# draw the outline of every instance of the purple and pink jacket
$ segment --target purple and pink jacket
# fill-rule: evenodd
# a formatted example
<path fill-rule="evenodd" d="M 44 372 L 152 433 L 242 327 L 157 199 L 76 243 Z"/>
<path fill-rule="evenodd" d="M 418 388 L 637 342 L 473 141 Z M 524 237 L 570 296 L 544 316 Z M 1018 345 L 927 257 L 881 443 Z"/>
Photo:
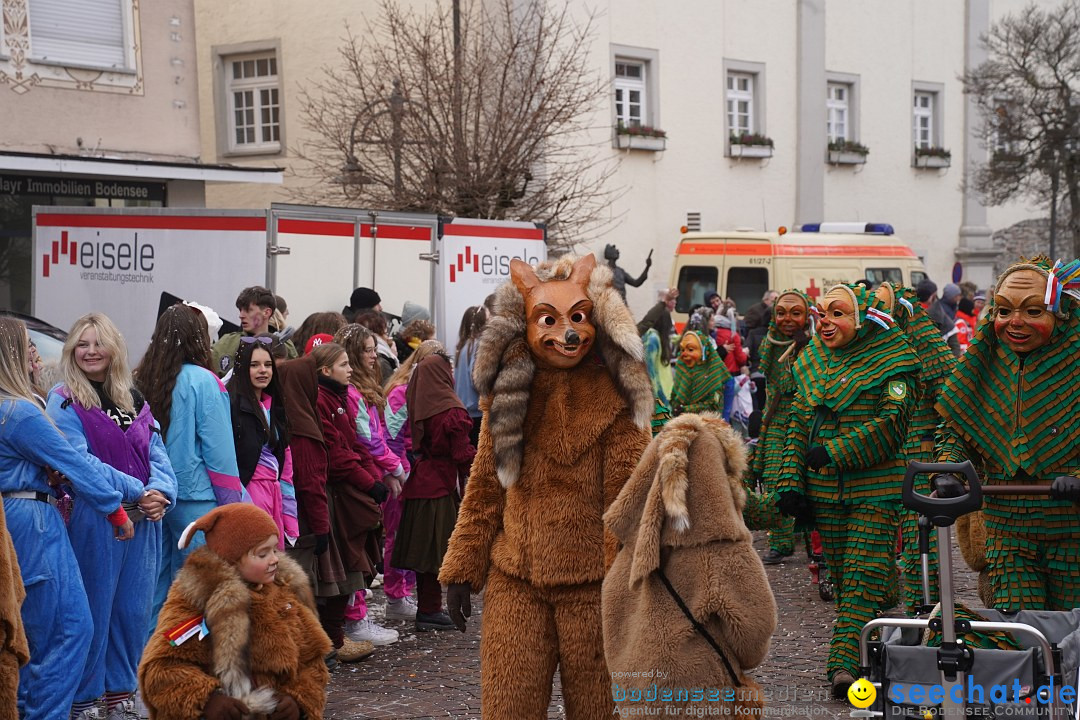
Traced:
<path fill-rule="evenodd" d="M 377 405 L 366 402 L 357 388 L 351 385 L 347 389 L 348 410 L 350 415 L 355 416 L 357 438 L 370 452 L 376 464 L 383 473 L 383 476 L 389 475 L 405 479 L 405 462 L 388 445 L 389 438 L 384 419 Z"/>

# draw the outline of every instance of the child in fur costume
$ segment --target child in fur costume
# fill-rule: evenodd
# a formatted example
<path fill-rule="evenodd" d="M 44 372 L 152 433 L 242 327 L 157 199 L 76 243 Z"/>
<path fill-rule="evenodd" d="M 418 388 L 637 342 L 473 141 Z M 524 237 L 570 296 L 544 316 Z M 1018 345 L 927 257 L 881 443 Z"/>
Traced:
<path fill-rule="evenodd" d="M 744 673 L 764 660 L 777 622 L 775 602 L 762 564 L 752 546 L 752 538 L 741 517 L 746 496 L 740 479 L 747 466 L 741 437 L 717 416 L 687 414 L 671 421 L 651 443 L 627 484 L 604 516 L 605 525 L 622 545 L 602 587 L 605 654 L 617 703 L 640 693 L 656 708 L 679 708 L 682 715 L 704 712 L 728 716 L 760 716 L 764 704 L 760 686 Z M 672 696 L 679 689 L 702 689 L 702 698 L 679 704 Z M 650 703 L 630 702 L 624 708 L 646 706 Z M 721 648 L 718 653 L 705 633 Z"/>
<path fill-rule="evenodd" d="M 643 361 L 643 348 L 630 313 L 611 285 L 611 272 L 588 255 L 580 259 L 565 257 L 534 269 L 519 260 L 511 261 L 512 280 L 496 292 L 495 313 L 483 332 L 473 373 L 484 413 L 478 449 L 458 518 L 440 573 L 450 616 L 462 631 L 470 611 L 470 593 L 486 588 L 481 652 L 483 717 L 531 720 L 547 717 L 554 671 L 558 665 L 569 719 L 610 717 L 614 709 L 610 681 L 604 661 L 600 602 L 601 582 L 615 552 L 615 539 L 604 532 L 602 514 L 618 494 L 648 443 L 653 396 Z"/>
<path fill-rule="evenodd" d="M 219 720 L 254 717 L 281 720 L 322 717 L 329 674 L 323 657 L 332 647 L 315 614 L 313 598 L 308 579 L 301 567 L 277 550 L 278 528 L 267 512 L 249 504 L 232 504 L 218 507 L 187 527 L 178 544 L 183 549 L 197 530 L 203 530 L 207 545 L 191 553 L 172 585 L 139 668 L 139 685 L 152 720 Z"/>

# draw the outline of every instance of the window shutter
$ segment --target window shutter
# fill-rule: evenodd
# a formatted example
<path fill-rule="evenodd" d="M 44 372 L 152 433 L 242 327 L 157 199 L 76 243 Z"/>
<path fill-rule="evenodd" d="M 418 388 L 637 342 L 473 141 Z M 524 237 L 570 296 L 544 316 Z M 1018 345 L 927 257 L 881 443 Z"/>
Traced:
<path fill-rule="evenodd" d="M 29 0 L 29 26 L 32 58 L 52 62 L 107 68 L 123 68 L 127 67 L 122 0 Z"/>

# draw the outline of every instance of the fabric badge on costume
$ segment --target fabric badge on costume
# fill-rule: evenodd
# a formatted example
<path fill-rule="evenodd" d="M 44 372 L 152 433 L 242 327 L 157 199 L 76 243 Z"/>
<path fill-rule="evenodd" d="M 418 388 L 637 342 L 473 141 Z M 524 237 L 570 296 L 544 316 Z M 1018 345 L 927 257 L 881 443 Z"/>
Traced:
<path fill-rule="evenodd" d="M 219 364 L 222 373 L 225 373 L 230 369 L 232 359 L 229 355 L 225 355 L 221 357 Z"/>
<path fill-rule="evenodd" d="M 896 401 L 901 401 L 907 396 L 907 386 L 906 382 L 900 381 L 891 381 L 888 386 L 888 390 L 889 398 Z"/>
<path fill-rule="evenodd" d="M 179 646 L 197 634 L 200 641 L 210 633 L 205 621 L 204 616 L 200 615 L 185 621 L 171 629 L 164 632 L 165 637 L 168 639 L 171 646 Z"/>

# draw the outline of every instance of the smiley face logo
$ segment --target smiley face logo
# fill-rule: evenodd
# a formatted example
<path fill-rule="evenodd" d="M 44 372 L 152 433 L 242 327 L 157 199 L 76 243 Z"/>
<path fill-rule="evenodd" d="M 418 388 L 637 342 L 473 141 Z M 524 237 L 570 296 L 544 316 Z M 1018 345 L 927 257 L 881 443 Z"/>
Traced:
<path fill-rule="evenodd" d="M 856 708 L 864 709 L 870 707 L 876 699 L 876 690 L 872 683 L 864 678 L 862 678 L 851 684 L 848 690 L 848 697 L 850 704 Z"/>

